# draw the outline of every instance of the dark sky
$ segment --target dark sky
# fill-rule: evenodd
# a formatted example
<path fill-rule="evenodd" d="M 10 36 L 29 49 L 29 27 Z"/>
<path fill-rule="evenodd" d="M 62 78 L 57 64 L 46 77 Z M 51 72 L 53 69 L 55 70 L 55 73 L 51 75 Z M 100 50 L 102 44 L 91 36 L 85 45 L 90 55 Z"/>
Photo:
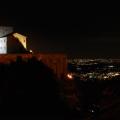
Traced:
<path fill-rule="evenodd" d="M 0 21 L 1 25 L 9 25 L 14 26 L 15 30 L 19 32 L 28 36 L 28 38 L 29 46 L 34 50 L 32 51 L 41 52 L 61 52 L 65 53 L 69 56 L 71 57 L 92 58 L 120 58 L 120 16 L 111 15 L 105 14 L 107 15 L 98 15 L 94 13 L 83 11 L 75 11 L 69 10 L 63 11 L 62 12 L 60 8 L 56 13 L 56 9 L 52 10 L 39 9 L 39 7 L 24 7 L 24 5 L 22 10 L 19 10 L 19 7 L 15 7 L 13 10 L 7 11 L 7 10 L 3 12 L 3 16 L 0 17 Z M 16 10 L 14 12 L 14 9 L 18 9 Z"/>

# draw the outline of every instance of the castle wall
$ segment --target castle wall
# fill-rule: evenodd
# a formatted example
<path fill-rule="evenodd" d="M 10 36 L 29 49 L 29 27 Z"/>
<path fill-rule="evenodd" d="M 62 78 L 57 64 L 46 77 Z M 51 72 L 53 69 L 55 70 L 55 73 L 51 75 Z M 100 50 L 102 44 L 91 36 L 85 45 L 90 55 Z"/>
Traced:
<path fill-rule="evenodd" d="M 4 37 L 0 38 L 0 54 L 6 54 L 7 52 L 7 37 Z"/>
<path fill-rule="evenodd" d="M 7 52 L 8 54 L 13 53 L 25 53 L 26 51 L 26 50 L 23 46 L 19 41 L 19 40 L 12 35 L 8 35 L 10 36 L 7 36 Z"/>

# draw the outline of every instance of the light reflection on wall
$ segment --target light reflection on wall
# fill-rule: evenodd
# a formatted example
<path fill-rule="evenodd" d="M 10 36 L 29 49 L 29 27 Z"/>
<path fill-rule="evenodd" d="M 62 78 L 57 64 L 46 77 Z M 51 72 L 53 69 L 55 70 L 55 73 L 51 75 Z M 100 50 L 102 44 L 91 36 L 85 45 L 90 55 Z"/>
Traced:
<path fill-rule="evenodd" d="M 14 33 L 13 36 L 18 39 L 21 44 L 22 44 L 25 49 L 27 49 L 26 38 L 27 37 L 17 33 Z"/>
<path fill-rule="evenodd" d="M 6 54 L 7 52 L 7 37 L 2 37 L 4 38 L 0 38 L 0 54 Z"/>

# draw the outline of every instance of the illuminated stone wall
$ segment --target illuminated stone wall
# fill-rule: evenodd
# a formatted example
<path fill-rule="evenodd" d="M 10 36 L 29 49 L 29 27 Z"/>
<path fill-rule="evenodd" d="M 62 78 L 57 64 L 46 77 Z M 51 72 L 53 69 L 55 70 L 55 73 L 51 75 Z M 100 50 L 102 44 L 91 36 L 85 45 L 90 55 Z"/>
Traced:
<path fill-rule="evenodd" d="M 24 36 L 18 33 L 14 33 L 13 36 L 18 39 L 18 41 L 22 44 L 25 49 L 27 49 L 26 36 Z"/>
<path fill-rule="evenodd" d="M 7 37 L 4 37 L 11 33 L 13 32 L 13 28 L 12 27 L 8 27 L 0 26 L 0 54 L 6 54 L 7 52 Z"/>
<path fill-rule="evenodd" d="M 4 38 L 0 38 L 0 54 L 6 54 L 7 52 L 7 37 L 2 37 Z"/>
<path fill-rule="evenodd" d="M 27 50 L 19 40 L 19 39 L 13 36 L 13 34 L 9 34 L 11 35 L 7 36 L 7 54 L 8 54 L 12 53 L 10 54 L 15 53 L 13 54 L 22 53 L 20 54 L 25 53 L 26 53 Z M 23 35 L 22 39 L 24 37 Z M 25 42 L 26 44 L 26 39 Z M 22 36 L 22 35 L 21 34 L 21 36 Z"/>

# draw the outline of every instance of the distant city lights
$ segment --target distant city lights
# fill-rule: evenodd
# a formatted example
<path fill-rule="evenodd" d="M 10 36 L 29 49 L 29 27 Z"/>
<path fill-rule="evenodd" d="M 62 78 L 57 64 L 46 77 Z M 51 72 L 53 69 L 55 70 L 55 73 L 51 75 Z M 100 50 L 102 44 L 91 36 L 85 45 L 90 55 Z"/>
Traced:
<path fill-rule="evenodd" d="M 70 66 L 71 64 L 70 69 L 72 70 L 71 74 L 69 74 L 66 76 L 70 79 L 71 79 L 79 78 L 81 80 L 85 80 L 83 81 L 90 80 L 113 80 L 115 78 L 120 79 L 120 60 L 118 59 L 70 59 L 68 62 Z M 74 78 L 73 77 L 74 74 Z"/>

